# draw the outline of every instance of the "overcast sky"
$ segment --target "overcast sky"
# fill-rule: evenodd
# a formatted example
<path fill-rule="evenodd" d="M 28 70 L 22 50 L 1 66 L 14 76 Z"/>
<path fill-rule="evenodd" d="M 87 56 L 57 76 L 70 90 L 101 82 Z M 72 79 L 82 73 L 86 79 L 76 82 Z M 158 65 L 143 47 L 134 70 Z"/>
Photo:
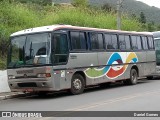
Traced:
<path fill-rule="evenodd" d="M 160 8 L 160 0 L 138 0 L 136 1 L 140 1 L 145 3 L 151 6 L 154 6 Z"/>

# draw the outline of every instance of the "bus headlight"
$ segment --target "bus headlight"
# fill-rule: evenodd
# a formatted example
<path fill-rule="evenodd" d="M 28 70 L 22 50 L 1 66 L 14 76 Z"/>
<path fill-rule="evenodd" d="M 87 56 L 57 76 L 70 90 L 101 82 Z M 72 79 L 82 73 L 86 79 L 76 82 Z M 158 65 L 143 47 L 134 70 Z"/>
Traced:
<path fill-rule="evenodd" d="M 37 77 L 40 78 L 44 78 L 51 77 L 51 74 L 49 73 L 40 73 L 42 74 L 38 74 Z"/>
<path fill-rule="evenodd" d="M 15 79 L 15 76 L 13 75 L 8 75 L 8 79 Z"/>

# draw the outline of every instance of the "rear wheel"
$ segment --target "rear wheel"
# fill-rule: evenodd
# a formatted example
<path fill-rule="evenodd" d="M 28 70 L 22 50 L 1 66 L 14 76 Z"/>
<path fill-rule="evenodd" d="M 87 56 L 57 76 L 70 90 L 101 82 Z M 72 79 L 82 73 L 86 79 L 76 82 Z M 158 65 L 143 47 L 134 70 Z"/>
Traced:
<path fill-rule="evenodd" d="M 130 74 L 130 79 L 124 81 L 124 84 L 130 85 L 134 85 L 137 84 L 138 76 L 137 70 L 133 69 L 131 69 Z"/>
<path fill-rule="evenodd" d="M 74 95 L 80 94 L 83 93 L 85 86 L 85 82 L 83 77 L 79 74 L 74 74 L 76 75 L 73 75 L 71 82 L 71 87 L 70 92 Z"/>

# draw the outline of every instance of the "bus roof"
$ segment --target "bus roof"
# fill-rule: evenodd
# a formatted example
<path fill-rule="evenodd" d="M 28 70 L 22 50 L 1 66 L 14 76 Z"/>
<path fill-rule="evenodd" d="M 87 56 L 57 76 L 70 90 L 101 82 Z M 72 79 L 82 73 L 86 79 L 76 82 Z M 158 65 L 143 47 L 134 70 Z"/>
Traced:
<path fill-rule="evenodd" d="M 155 38 L 160 38 L 160 31 L 155 31 L 157 32 L 153 32 L 154 39 Z"/>
<path fill-rule="evenodd" d="M 45 32 L 49 32 L 60 29 L 74 29 L 81 30 L 96 31 L 101 31 L 112 32 L 116 33 L 114 32 L 118 33 L 117 32 L 121 33 L 125 33 L 128 34 L 126 33 L 137 34 L 150 35 L 154 35 L 150 32 L 144 32 L 128 31 L 114 30 L 108 29 L 92 28 L 87 27 L 83 27 L 68 25 L 51 25 L 49 26 L 45 26 L 33 28 L 23 30 L 16 32 L 12 34 L 11 33 L 11 37 L 16 36 L 28 34 L 35 33 Z"/>

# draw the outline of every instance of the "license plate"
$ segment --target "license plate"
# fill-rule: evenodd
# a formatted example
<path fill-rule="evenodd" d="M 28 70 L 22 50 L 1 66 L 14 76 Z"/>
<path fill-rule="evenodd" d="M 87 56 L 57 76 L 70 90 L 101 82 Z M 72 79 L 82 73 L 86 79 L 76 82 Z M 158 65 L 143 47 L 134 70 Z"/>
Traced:
<path fill-rule="evenodd" d="M 33 89 L 26 89 L 27 92 L 33 92 Z"/>

